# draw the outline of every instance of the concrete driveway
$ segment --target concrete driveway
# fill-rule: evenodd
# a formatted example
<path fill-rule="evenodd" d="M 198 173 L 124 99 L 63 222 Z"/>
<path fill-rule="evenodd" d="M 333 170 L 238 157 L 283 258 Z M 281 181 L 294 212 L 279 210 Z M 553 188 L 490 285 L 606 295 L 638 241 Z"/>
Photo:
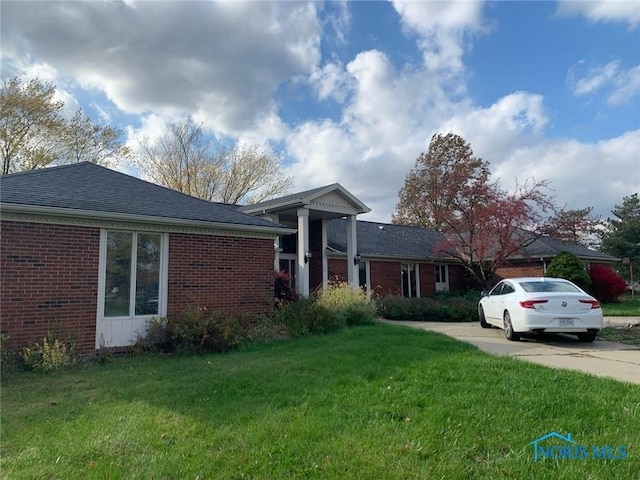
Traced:
<path fill-rule="evenodd" d="M 600 376 L 613 378 L 620 381 L 640 384 L 640 347 L 598 340 L 592 343 L 578 342 L 575 336 L 560 334 L 546 334 L 542 336 L 523 337 L 518 343 L 506 340 L 502 330 L 496 328 L 484 329 L 476 322 L 451 323 L 388 321 L 386 323 L 403 325 L 442 333 L 461 341 L 470 343 L 491 354 L 506 355 L 551 367 L 576 370 Z"/>

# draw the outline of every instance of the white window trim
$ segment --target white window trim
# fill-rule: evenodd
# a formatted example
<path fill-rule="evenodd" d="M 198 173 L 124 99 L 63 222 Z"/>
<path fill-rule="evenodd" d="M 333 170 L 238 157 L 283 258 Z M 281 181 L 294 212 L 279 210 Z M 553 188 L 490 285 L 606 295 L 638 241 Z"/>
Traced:
<path fill-rule="evenodd" d="M 150 233 L 133 230 L 122 230 L 110 228 L 101 228 L 100 233 L 97 307 L 96 330 L 96 348 L 100 348 L 100 343 L 105 340 L 108 344 L 109 339 L 101 339 L 99 334 L 100 330 L 100 323 L 106 321 L 114 321 L 132 319 L 145 320 L 153 318 L 166 317 L 167 313 L 168 295 L 168 271 L 169 249 L 169 234 L 165 232 L 157 232 L 161 237 L 160 261 L 159 270 L 158 313 L 154 315 L 134 315 L 104 318 L 105 289 L 106 281 L 107 245 L 107 235 L 108 231 L 119 231 L 133 234 L 132 244 L 137 244 L 137 235 L 140 233 Z M 132 268 L 130 283 L 132 287 L 130 293 L 130 308 L 135 308 L 135 270 Z M 133 253 L 133 257 L 137 257 L 137 248 Z M 132 264 L 134 264 L 136 258 L 132 258 Z"/>
<path fill-rule="evenodd" d="M 449 264 L 435 264 L 435 268 L 439 270 L 444 267 L 445 277 L 445 281 L 442 281 L 442 276 L 441 274 L 439 283 L 434 276 L 434 284 L 437 292 L 445 292 L 450 290 L 449 275 Z M 437 288 L 440 286 L 444 286 L 444 288 Z"/>
<path fill-rule="evenodd" d="M 420 298 L 421 298 L 420 283 L 420 264 L 416 262 L 401 262 L 401 278 L 402 276 L 402 266 L 407 265 L 407 276 L 409 280 L 411 270 L 410 265 L 414 265 L 416 281 L 416 286 L 415 291 L 416 295 L 415 298 Z M 408 285 L 409 294 L 409 298 L 413 298 L 411 295 L 411 286 L 410 281 Z M 401 280 L 402 282 L 402 277 Z"/>

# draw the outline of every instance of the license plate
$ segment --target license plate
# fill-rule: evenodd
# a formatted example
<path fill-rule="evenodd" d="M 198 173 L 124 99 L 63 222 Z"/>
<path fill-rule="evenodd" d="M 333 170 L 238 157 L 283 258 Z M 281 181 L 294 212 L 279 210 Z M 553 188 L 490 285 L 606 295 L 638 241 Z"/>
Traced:
<path fill-rule="evenodd" d="M 565 326 L 574 326 L 574 319 L 572 318 L 559 318 L 558 321 L 558 326 L 562 327 Z"/>

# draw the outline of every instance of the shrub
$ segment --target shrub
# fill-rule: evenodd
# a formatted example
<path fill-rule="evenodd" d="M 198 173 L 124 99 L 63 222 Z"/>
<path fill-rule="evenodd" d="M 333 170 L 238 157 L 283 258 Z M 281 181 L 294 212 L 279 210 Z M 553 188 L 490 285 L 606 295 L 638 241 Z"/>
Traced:
<path fill-rule="evenodd" d="M 274 286 L 274 295 L 276 306 L 281 306 L 292 302 L 298 300 L 298 295 L 290 286 L 290 276 L 285 270 L 275 271 Z"/>
<path fill-rule="evenodd" d="M 477 304 L 480 296 L 477 292 L 460 294 L 450 293 L 437 294 L 434 298 L 408 298 L 396 296 L 386 296 L 379 299 L 377 303 L 377 310 L 379 315 L 385 318 L 395 320 L 424 321 L 456 322 L 473 321 L 477 320 Z"/>
<path fill-rule="evenodd" d="M 362 325 L 375 323 L 377 317 L 375 305 L 367 300 L 366 293 L 361 289 L 353 289 L 347 282 L 337 282 L 328 284 L 326 289 L 309 298 L 302 298 L 294 302 L 283 305 L 275 310 L 274 316 L 275 322 L 285 326 L 293 337 L 316 333 L 325 333 L 338 330 L 346 326 Z"/>
<path fill-rule="evenodd" d="M 301 298 L 295 302 L 287 304 L 276 310 L 274 314 L 274 319 L 277 324 L 284 325 L 291 336 L 296 337 L 316 333 L 325 333 L 337 330 L 345 326 L 344 318 L 338 315 L 334 315 L 318 303 L 317 298 L 311 297 L 307 298 Z"/>
<path fill-rule="evenodd" d="M 237 347 L 245 340 L 247 334 L 249 322 L 242 317 L 229 316 L 217 311 L 210 311 L 205 308 L 192 306 L 188 308 L 179 316 L 152 320 L 147 323 L 147 333 L 145 337 L 138 339 L 135 348 L 141 350 L 156 349 L 167 352 L 225 352 Z"/>
<path fill-rule="evenodd" d="M 587 292 L 590 287 L 591 281 L 582 261 L 572 253 L 564 251 L 559 253 L 552 261 L 549 265 L 545 274 L 546 277 L 553 277 L 566 279 L 572 282 Z"/>
<path fill-rule="evenodd" d="M 36 342 L 30 346 L 23 349 L 22 356 L 25 366 L 29 369 L 39 371 L 49 371 L 73 364 L 76 359 L 75 350 L 73 342 L 61 340 L 58 334 L 54 332 L 48 332 L 44 338 L 42 345 Z"/>
<path fill-rule="evenodd" d="M 603 303 L 613 302 L 619 297 L 626 292 L 626 281 L 609 267 L 595 264 L 589 270 L 589 276 L 591 280 L 591 286 L 590 290 L 591 294 Z"/>
<path fill-rule="evenodd" d="M 318 295 L 317 304 L 331 314 L 341 318 L 341 322 L 349 326 L 358 325 L 365 325 L 375 323 L 377 316 L 375 304 L 367 299 L 366 292 L 360 288 L 353 289 L 347 282 L 332 282 Z"/>
<path fill-rule="evenodd" d="M 9 334 L 4 333 L 0 333 L 0 366 L 3 367 L 7 364 L 7 361 L 15 357 L 15 353 L 7 349 L 7 344 L 10 338 Z"/>

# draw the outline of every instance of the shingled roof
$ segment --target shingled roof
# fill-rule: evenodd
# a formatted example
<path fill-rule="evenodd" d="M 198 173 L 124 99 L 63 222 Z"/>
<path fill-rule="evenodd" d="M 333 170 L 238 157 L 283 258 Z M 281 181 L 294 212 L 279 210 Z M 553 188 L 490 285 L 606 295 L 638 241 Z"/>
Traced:
<path fill-rule="evenodd" d="M 12 174 L 0 177 L 0 204 L 3 212 L 33 213 L 79 216 L 96 216 L 104 219 L 114 216 L 121 220 L 142 221 L 152 221 L 156 223 L 177 223 L 212 227 L 212 223 L 232 229 L 260 230 L 278 233 L 288 233 L 289 229 L 269 221 L 242 212 L 236 208 L 224 204 L 208 202 L 89 162 L 79 163 Z"/>
<path fill-rule="evenodd" d="M 555 257 L 559 252 L 568 251 L 584 261 L 593 261 L 614 262 L 620 260 L 613 256 L 575 244 L 568 243 L 560 241 L 548 236 L 539 236 L 530 244 L 525 247 L 517 254 L 510 257 L 510 261 L 519 260 L 525 260 L 542 258 L 547 259 Z"/>
<path fill-rule="evenodd" d="M 420 227 L 363 221 L 357 221 L 356 228 L 358 251 L 361 255 L 387 257 L 424 259 L 429 260 L 433 259 L 433 251 L 436 244 L 444 238 L 443 234 Z M 328 222 L 327 233 L 328 247 L 338 252 L 346 252 L 347 246 L 347 232 L 346 219 L 333 219 Z"/>
<path fill-rule="evenodd" d="M 367 256 L 430 260 L 446 260 L 446 256 L 443 252 L 435 256 L 433 252 L 437 244 L 444 239 L 444 234 L 421 227 L 361 221 L 357 221 L 357 231 L 358 253 Z M 610 263 L 620 260 L 613 256 L 573 244 L 564 243 L 547 236 L 543 236 L 535 239 L 518 253 L 509 257 L 509 261 L 528 261 L 532 259 L 551 259 L 563 251 L 568 251 L 585 261 L 590 261 Z M 335 219 L 328 222 L 327 240 L 329 248 L 337 252 L 346 252 L 347 244 L 347 234 L 346 219 Z M 532 237 L 535 233 L 529 232 Z"/>

